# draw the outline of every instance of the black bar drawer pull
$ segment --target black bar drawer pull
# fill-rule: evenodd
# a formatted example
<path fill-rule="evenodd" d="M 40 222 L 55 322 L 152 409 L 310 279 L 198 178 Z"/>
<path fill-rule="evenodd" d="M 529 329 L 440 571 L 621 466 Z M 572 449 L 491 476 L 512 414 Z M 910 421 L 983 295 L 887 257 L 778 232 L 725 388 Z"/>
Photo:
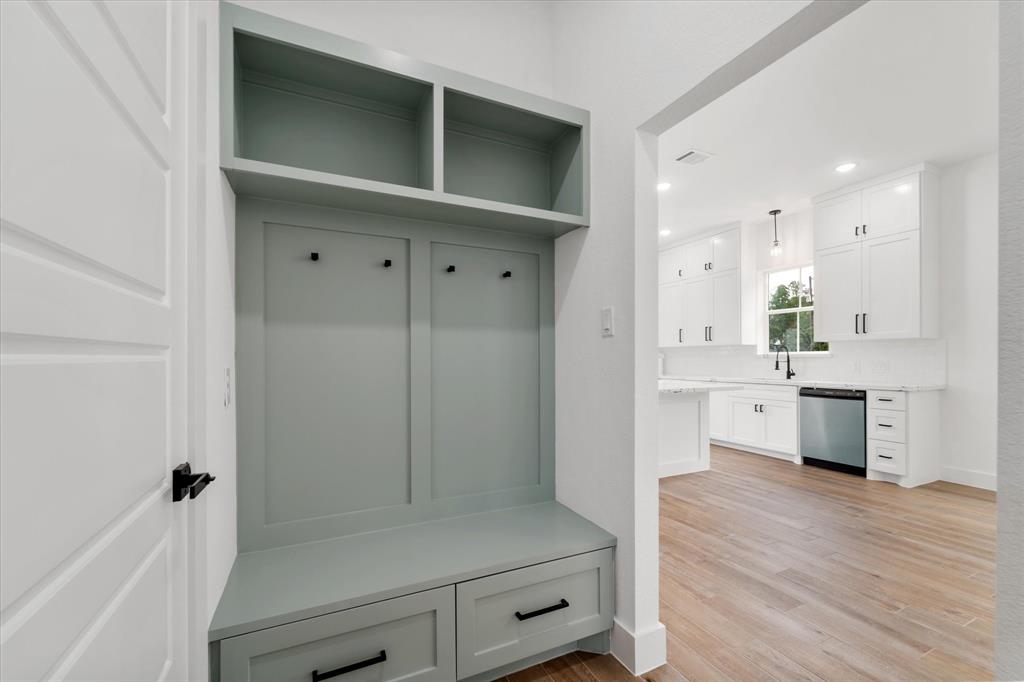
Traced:
<path fill-rule="evenodd" d="M 893 458 L 894 457 L 886 455 L 880 454 L 877 456 L 882 459 L 892 460 Z"/>
<path fill-rule="evenodd" d="M 334 669 L 324 673 L 319 673 L 317 669 L 312 671 L 312 682 L 317 682 L 349 673 L 364 668 L 382 663 L 387 660 L 386 650 L 381 650 L 378 655 L 352 664 Z"/>
<path fill-rule="evenodd" d="M 887 428 L 893 428 L 893 424 L 877 423 L 877 426 Z"/>
<path fill-rule="evenodd" d="M 877 398 L 877 401 L 880 402 L 893 402 L 893 399 L 889 398 Z"/>
<path fill-rule="evenodd" d="M 569 607 L 569 603 L 563 598 L 557 604 L 523 614 L 517 610 L 514 614 L 518 620 L 522 621 L 543 615 Z"/>

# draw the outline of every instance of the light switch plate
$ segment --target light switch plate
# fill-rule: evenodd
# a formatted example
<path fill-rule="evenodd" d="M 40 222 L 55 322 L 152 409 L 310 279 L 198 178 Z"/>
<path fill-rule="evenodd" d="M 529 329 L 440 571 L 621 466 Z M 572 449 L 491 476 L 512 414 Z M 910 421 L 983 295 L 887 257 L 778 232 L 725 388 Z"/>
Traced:
<path fill-rule="evenodd" d="M 613 308 L 611 306 L 602 308 L 601 313 L 601 331 L 602 337 L 610 337 L 614 336 L 614 313 Z"/>

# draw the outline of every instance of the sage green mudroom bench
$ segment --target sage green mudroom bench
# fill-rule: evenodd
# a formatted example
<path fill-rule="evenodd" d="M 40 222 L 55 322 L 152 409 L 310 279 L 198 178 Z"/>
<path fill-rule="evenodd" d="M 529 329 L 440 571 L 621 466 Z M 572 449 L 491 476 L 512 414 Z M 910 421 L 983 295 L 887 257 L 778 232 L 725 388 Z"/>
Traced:
<path fill-rule="evenodd" d="M 554 239 L 589 222 L 589 115 L 587 111 L 225 3 L 220 26 L 221 166 L 236 195 L 236 302 L 238 555 L 209 629 L 212 680 L 233 681 L 445 682 L 490 679 L 571 650 L 607 651 L 614 612 L 614 536 L 555 501 L 554 376 Z"/>

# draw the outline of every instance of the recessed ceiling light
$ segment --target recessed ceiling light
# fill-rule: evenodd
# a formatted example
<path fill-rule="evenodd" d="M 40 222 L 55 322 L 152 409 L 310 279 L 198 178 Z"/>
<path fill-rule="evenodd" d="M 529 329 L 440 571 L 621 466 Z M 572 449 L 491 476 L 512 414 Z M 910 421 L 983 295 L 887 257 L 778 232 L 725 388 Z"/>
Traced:
<path fill-rule="evenodd" d="M 659 182 L 657 185 L 657 190 L 660 191 L 665 191 L 671 188 L 671 183 L 667 182 Z"/>
<path fill-rule="evenodd" d="M 851 171 L 858 166 L 855 162 L 846 162 L 839 165 L 835 168 L 835 171 L 841 173 L 846 173 Z"/>
<path fill-rule="evenodd" d="M 671 234 L 671 230 L 667 229 L 663 229 L 658 232 L 662 236 L 667 236 Z"/>

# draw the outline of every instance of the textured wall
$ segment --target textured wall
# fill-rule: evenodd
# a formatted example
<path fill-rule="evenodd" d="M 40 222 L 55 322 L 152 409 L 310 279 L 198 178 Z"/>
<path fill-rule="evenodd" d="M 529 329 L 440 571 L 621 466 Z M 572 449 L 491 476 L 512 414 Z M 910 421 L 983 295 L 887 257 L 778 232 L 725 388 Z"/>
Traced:
<path fill-rule="evenodd" d="M 1000 109 L 999 288 L 999 373 L 998 496 L 996 669 L 999 680 L 1024 680 L 1024 406 L 1024 264 L 1024 111 L 1024 2 L 1005 0 L 1000 3 Z"/>

